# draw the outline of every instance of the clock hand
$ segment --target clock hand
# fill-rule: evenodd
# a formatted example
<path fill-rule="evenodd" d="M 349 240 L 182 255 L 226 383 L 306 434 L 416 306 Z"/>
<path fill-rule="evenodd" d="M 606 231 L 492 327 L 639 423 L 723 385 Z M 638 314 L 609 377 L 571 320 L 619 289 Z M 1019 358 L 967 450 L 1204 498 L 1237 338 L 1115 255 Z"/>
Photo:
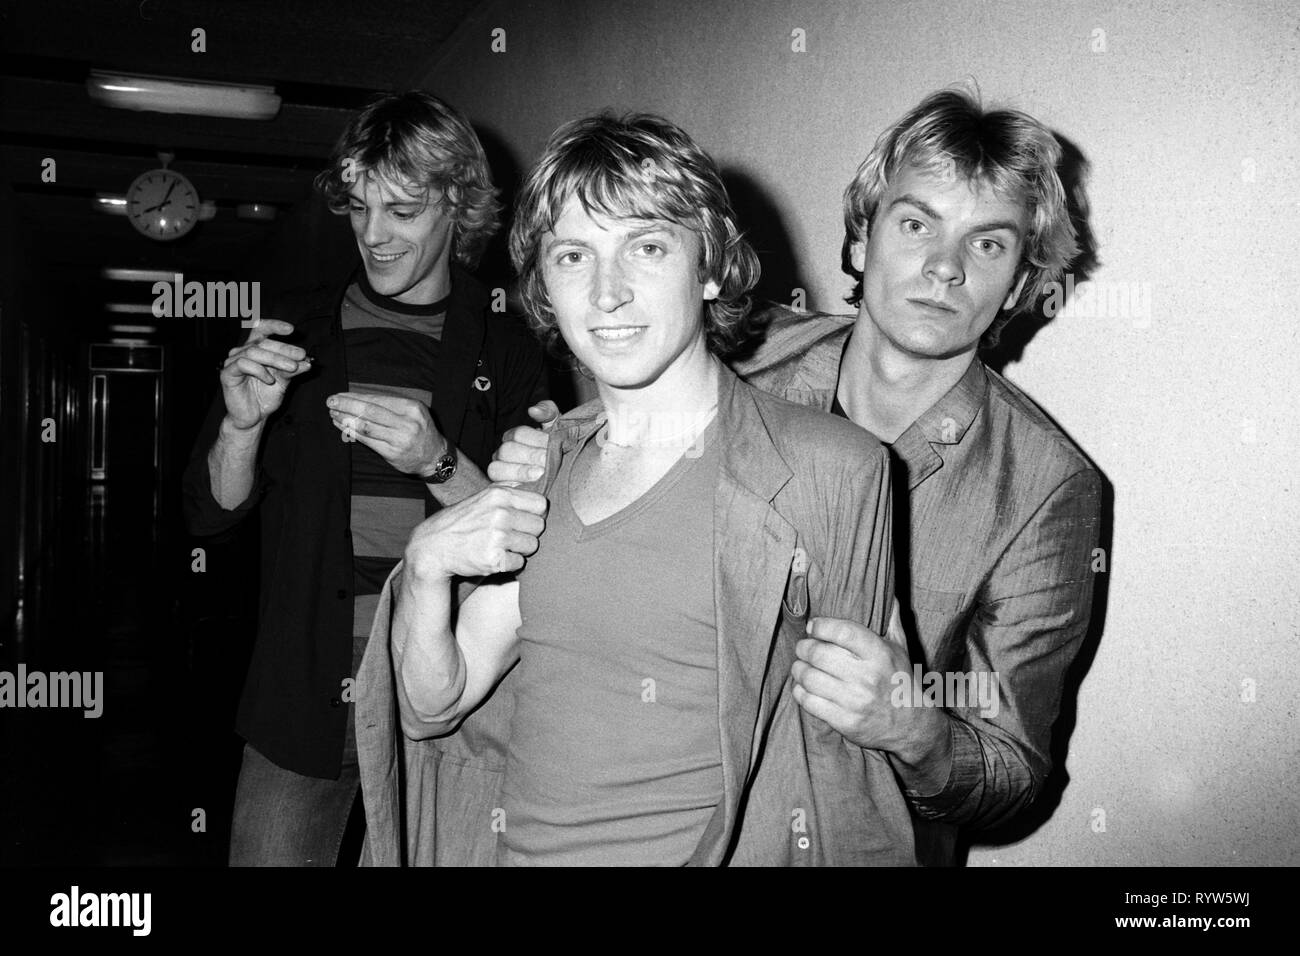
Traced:
<path fill-rule="evenodd" d="M 160 209 L 170 204 L 170 196 L 178 182 L 173 181 L 164 195 L 162 200 L 159 204 L 146 208 L 143 212 L 148 213 Z"/>

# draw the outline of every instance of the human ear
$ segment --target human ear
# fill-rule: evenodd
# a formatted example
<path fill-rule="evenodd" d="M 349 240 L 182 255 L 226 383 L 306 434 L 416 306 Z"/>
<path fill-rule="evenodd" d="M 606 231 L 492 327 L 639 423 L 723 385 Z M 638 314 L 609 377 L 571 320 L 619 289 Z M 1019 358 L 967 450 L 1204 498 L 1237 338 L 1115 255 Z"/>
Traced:
<path fill-rule="evenodd" d="M 849 249 L 849 257 L 852 267 L 859 273 L 863 273 L 865 269 L 866 244 L 868 240 L 867 232 L 864 228 L 861 238 L 851 243 Z"/>

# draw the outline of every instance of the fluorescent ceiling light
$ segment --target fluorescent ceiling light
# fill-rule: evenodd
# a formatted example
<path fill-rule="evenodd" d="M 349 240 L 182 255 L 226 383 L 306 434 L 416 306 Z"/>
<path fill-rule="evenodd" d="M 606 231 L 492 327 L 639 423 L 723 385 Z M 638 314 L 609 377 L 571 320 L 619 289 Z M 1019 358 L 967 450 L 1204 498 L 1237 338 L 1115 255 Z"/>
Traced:
<path fill-rule="evenodd" d="M 158 332 L 157 327 L 144 325 L 123 325 L 113 324 L 108 327 L 109 333 L 132 334 L 140 335 L 143 334 L 152 334 Z"/>
<path fill-rule="evenodd" d="M 91 72 L 85 84 L 92 99 L 108 106 L 127 109 L 257 120 L 268 120 L 276 117 L 282 100 L 271 86 L 223 84 L 177 78 L 113 73 L 95 70 Z"/>
<path fill-rule="evenodd" d="M 275 219 L 277 211 L 275 206 L 264 203 L 242 203 L 237 205 L 236 210 L 237 217 L 244 220 L 265 221 L 270 221 Z"/>
<path fill-rule="evenodd" d="M 96 209 L 107 214 L 124 216 L 128 215 L 127 201 L 124 195 L 118 195 L 99 193 L 94 201 Z"/>
<path fill-rule="evenodd" d="M 146 314 L 153 315 L 152 306 L 143 304 L 121 303 L 105 303 L 105 310 L 111 313 L 126 314 Z"/>
<path fill-rule="evenodd" d="M 175 271 L 109 267 L 101 270 L 101 277 L 109 280 L 124 281 L 154 282 L 158 281 L 173 282 L 175 275 Z"/>

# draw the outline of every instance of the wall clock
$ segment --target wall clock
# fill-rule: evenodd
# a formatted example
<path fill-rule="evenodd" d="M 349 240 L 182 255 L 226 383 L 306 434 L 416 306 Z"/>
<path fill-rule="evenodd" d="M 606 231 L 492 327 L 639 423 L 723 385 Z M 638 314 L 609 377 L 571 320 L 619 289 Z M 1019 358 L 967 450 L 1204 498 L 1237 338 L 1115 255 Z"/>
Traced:
<path fill-rule="evenodd" d="M 174 240 L 187 234 L 199 220 L 200 204 L 196 189 L 184 175 L 164 167 L 145 172 L 133 181 L 126 194 L 128 216 L 132 224 L 139 232 L 152 239 L 162 241 Z"/>

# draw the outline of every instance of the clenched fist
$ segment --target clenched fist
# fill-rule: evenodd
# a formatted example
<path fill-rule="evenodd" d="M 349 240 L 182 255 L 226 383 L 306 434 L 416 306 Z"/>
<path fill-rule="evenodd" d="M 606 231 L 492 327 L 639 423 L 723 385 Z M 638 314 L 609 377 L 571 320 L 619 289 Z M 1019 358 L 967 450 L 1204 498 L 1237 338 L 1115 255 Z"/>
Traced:
<path fill-rule="evenodd" d="M 417 526 L 406 548 L 405 559 L 407 570 L 417 578 L 433 581 L 458 576 L 473 577 L 521 570 L 526 558 L 537 550 L 548 502 L 543 495 L 494 484 L 455 505 L 441 510 Z"/>
<path fill-rule="evenodd" d="M 495 482 L 523 483 L 541 478 L 545 471 L 549 434 L 559 417 L 559 410 L 553 401 L 545 400 L 527 409 L 531 419 L 539 424 L 540 428 L 519 426 L 506 432 L 488 467 L 488 478 Z"/>

